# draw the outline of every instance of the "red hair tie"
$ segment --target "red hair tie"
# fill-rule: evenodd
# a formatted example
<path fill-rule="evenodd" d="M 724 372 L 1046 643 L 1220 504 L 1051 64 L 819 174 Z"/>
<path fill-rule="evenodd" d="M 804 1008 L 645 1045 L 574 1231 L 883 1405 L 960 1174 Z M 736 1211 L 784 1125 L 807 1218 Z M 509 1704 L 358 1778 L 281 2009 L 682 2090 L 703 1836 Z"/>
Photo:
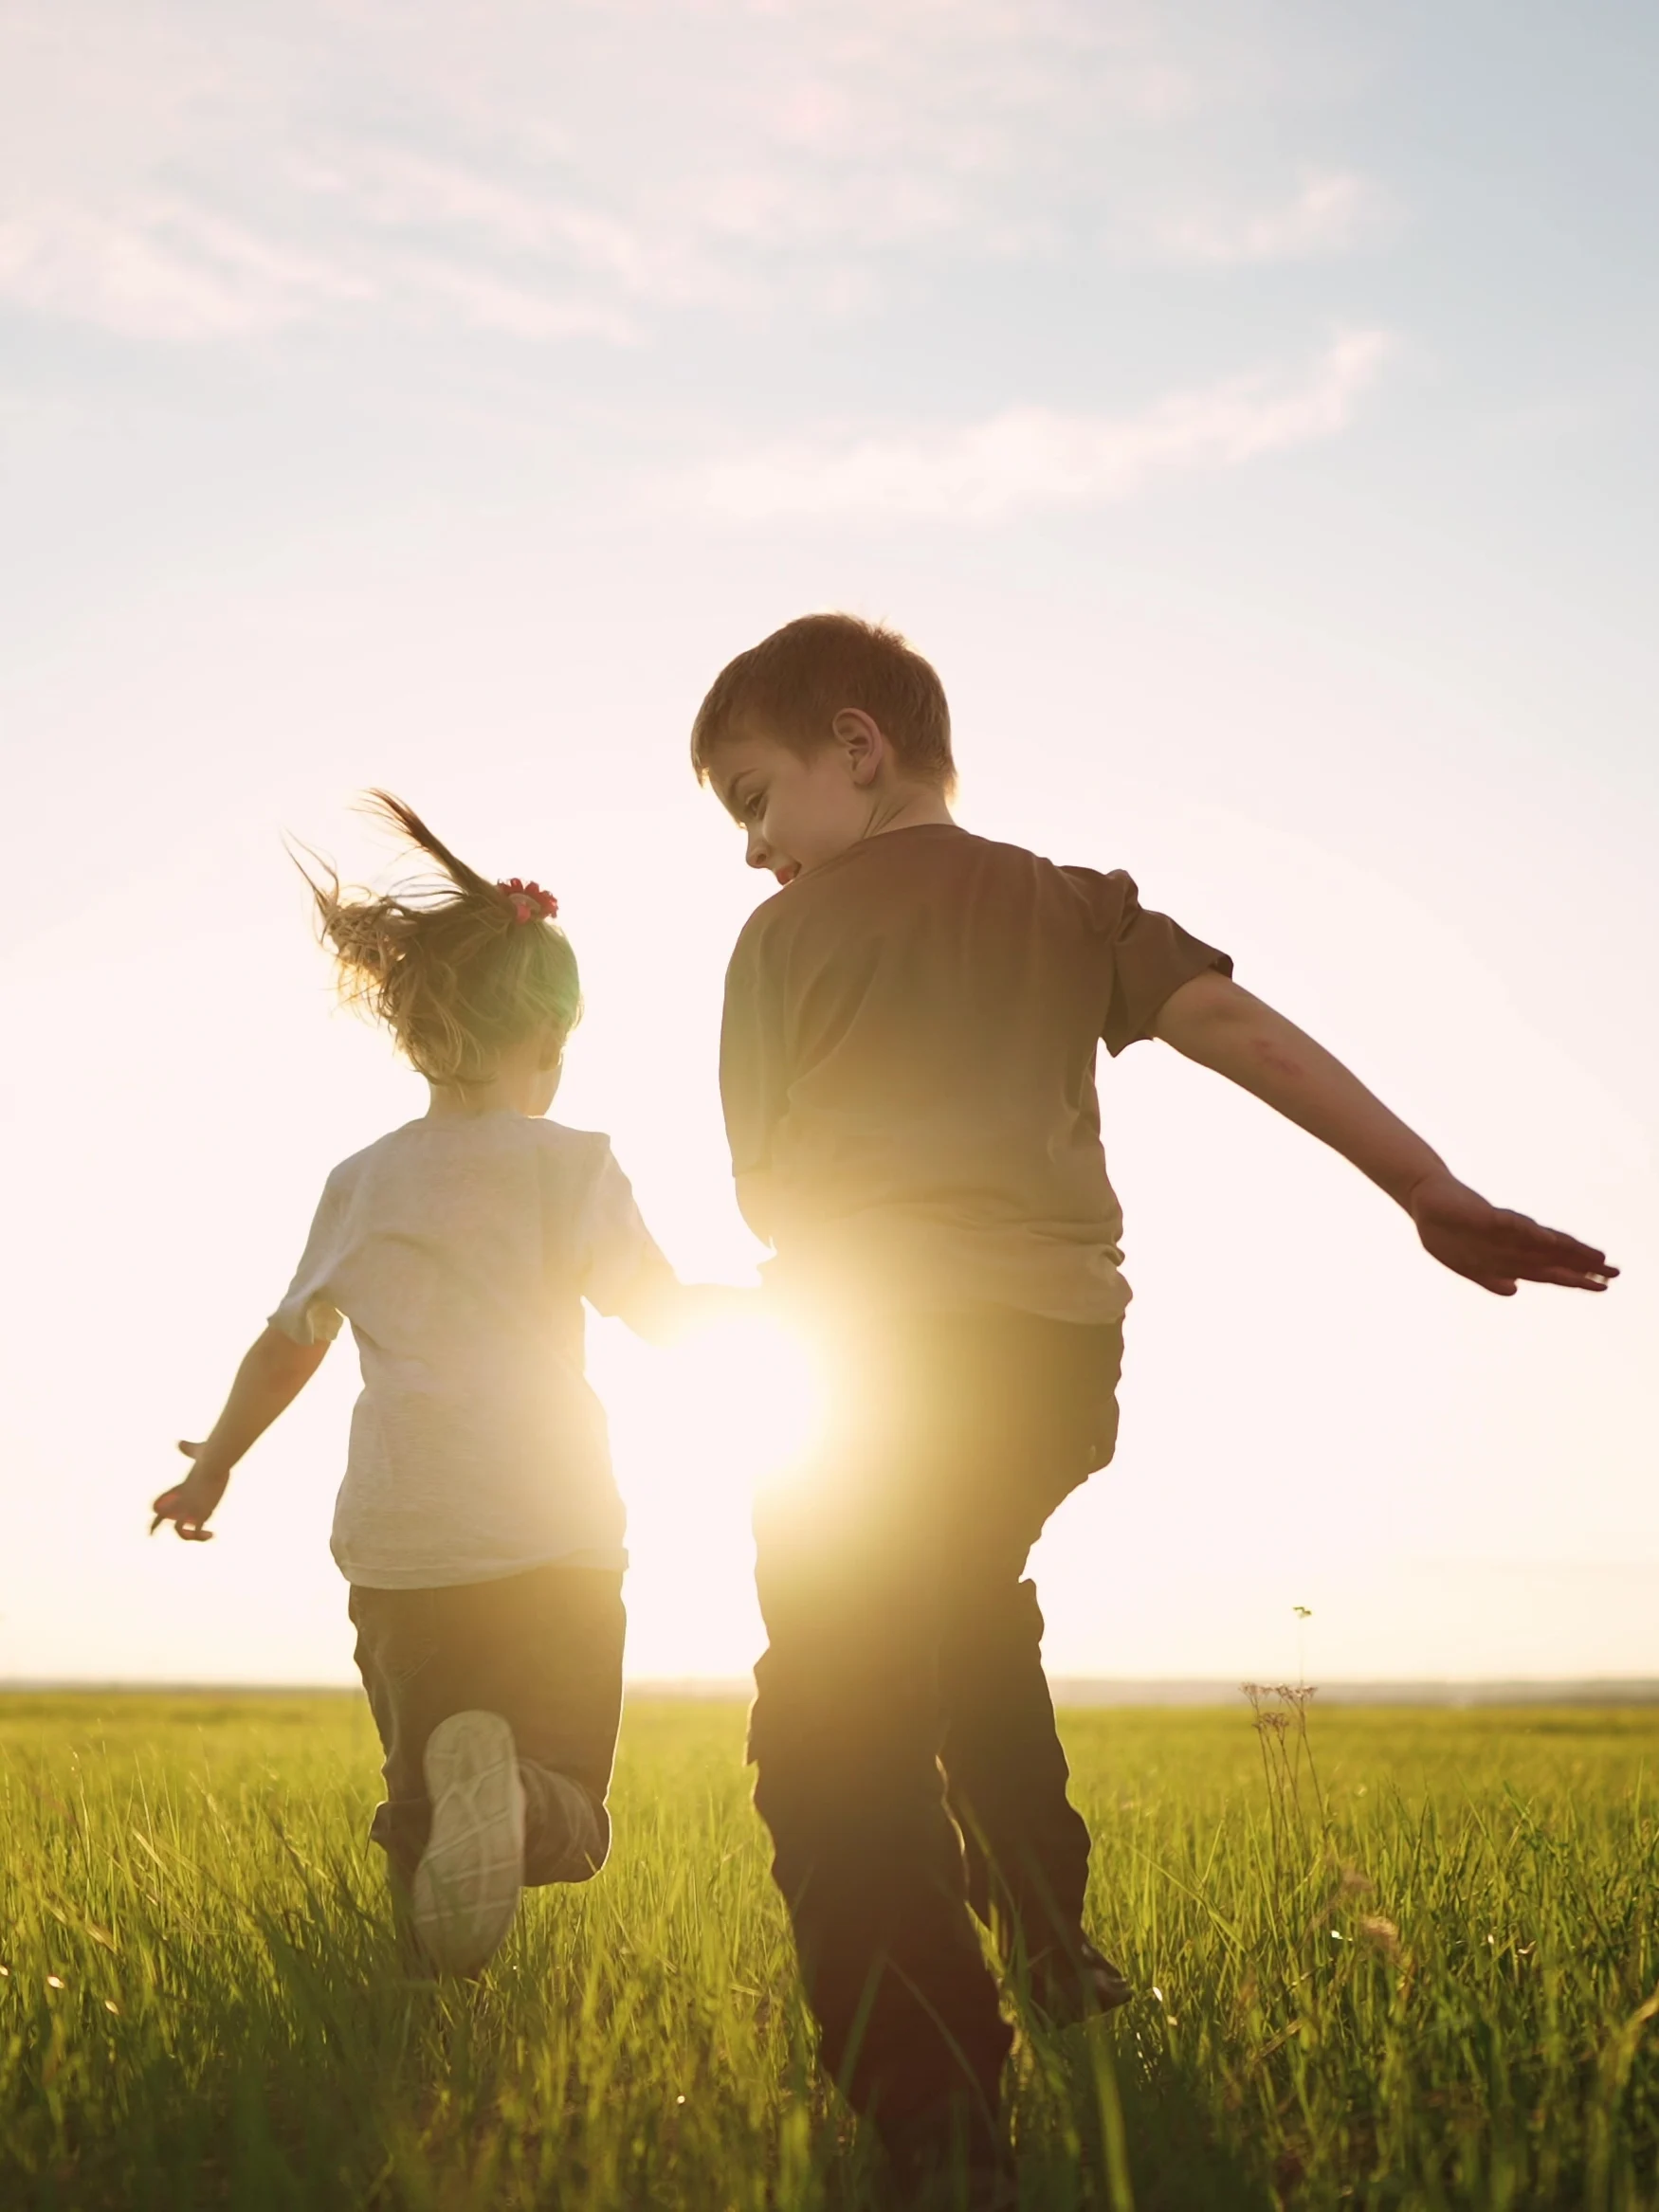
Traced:
<path fill-rule="evenodd" d="M 532 880 L 525 882 L 517 878 L 497 882 L 497 888 L 513 905 L 516 922 L 525 923 L 538 916 L 546 921 L 557 918 L 558 901 L 556 896 Z"/>

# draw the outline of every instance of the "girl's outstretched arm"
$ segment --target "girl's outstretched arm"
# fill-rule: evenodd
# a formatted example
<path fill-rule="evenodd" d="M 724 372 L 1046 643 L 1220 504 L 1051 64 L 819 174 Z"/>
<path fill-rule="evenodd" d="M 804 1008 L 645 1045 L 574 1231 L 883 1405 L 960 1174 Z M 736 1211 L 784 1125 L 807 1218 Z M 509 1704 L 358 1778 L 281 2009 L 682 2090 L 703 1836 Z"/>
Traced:
<path fill-rule="evenodd" d="M 327 1341 L 301 1346 L 272 1325 L 267 1327 L 243 1359 L 224 1408 L 208 1439 L 202 1442 L 180 1441 L 178 1449 L 194 1462 L 186 1480 L 158 1496 L 153 1503 L 152 1535 L 163 1521 L 172 1521 L 182 1540 L 199 1542 L 210 1541 L 212 1533 L 205 1525 L 222 1497 L 234 1465 L 295 1398 L 319 1367 L 328 1348 Z"/>
<path fill-rule="evenodd" d="M 1155 1033 L 1190 1059 L 1222 1074 L 1342 1154 L 1409 1212 L 1424 1246 L 1439 1262 L 1498 1296 L 1512 1296 L 1522 1279 L 1595 1291 L 1603 1291 L 1617 1273 L 1602 1251 L 1513 1211 L 1495 1207 L 1452 1174 L 1439 1155 L 1327 1051 L 1275 1010 L 1217 972 L 1205 972 L 1183 985 L 1165 1002 L 1154 1024 Z"/>
<path fill-rule="evenodd" d="M 629 1328 L 645 1340 L 661 1346 L 679 1342 L 690 1330 L 718 1321 L 751 1315 L 759 1308 L 760 1292 L 718 1284 L 683 1284 L 662 1255 L 656 1255 L 640 1271 L 624 1300 L 618 1305 L 618 1314 Z"/>

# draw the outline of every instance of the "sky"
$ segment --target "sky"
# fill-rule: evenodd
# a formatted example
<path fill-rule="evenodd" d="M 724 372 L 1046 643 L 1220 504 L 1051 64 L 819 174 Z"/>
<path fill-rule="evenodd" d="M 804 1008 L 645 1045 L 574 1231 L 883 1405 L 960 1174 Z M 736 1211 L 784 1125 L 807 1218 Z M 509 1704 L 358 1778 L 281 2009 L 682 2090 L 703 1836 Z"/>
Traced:
<path fill-rule="evenodd" d="M 555 886 L 588 998 L 556 1113 L 610 1133 L 658 1236 L 686 1278 L 751 1281 L 757 1254 L 733 1206 L 714 1081 L 721 973 L 736 930 L 768 888 L 684 760 L 690 716 L 722 661 L 796 612 L 839 606 L 897 623 L 939 665 L 952 700 L 967 826 L 1136 879 L 1359 1071 L 1487 1195 L 1603 1243 L 1627 1272 L 1604 1300 L 1534 1290 L 1502 1303 L 1434 1269 L 1391 1206 L 1331 1155 L 1158 1044 L 1103 1066 L 1103 1116 L 1134 1286 L 1119 1460 L 1065 1506 L 1036 1556 L 1053 1670 L 1075 1677 L 1659 1677 L 1655 928 L 1656 18 L 1638 6 L 1255 0 L 626 0 L 534 6 L 499 0 L 0 0 L 0 730 L 7 786 L 1 1441 L 7 1494 L 0 1678 L 349 1681 L 352 1643 L 326 1535 L 355 1381 L 347 1347 L 238 1474 L 210 1548 L 146 1539 L 146 1510 L 285 1285 L 328 1167 L 425 1104 L 380 1038 L 334 1009 L 284 832 L 373 877 L 392 857 L 352 807 L 370 784 L 403 792 L 479 867 Z M 791 1358 L 740 1340 L 664 1356 L 596 1322 L 590 1342 L 630 1514 L 633 1675 L 739 1677 L 757 1649 L 746 1513 L 803 1419 Z"/>

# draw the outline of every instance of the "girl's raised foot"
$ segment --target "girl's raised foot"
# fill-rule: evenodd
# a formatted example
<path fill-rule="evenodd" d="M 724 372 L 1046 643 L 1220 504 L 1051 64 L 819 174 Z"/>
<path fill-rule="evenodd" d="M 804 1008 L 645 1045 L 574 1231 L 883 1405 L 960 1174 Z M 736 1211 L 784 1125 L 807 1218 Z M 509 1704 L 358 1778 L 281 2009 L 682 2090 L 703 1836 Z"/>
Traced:
<path fill-rule="evenodd" d="M 463 1976 L 476 1974 L 495 1953 L 513 1924 L 523 1878 L 525 1804 L 512 1729 L 498 1713 L 471 1710 L 448 1716 L 432 1731 L 424 1754 L 424 1768 L 432 1812 L 430 1835 L 411 1885 L 411 1916 L 420 1940 L 438 1970 Z"/>

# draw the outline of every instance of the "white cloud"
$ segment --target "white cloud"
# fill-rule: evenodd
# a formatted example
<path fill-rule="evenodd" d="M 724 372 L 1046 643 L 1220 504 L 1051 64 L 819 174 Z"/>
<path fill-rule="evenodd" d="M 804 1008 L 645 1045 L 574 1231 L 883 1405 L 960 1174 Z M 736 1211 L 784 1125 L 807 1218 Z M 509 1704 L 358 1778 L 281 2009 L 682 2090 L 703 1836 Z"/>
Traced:
<path fill-rule="evenodd" d="M 1290 204 L 1240 219 L 1231 209 L 1262 205 L 1260 126 L 1317 111 L 1321 42 L 1282 0 L 1238 14 L 1219 0 L 597 0 L 553 9 L 523 0 L 440 0 L 414 11 L 393 0 L 253 0 L 235 9 L 200 9 L 183 0 L 14 0 L 0 93 L 0 301 L 139 337 L 207 341 L 342 318 L 469 326 L 546 338 L 585 331 L 623 341 L 688 302 L 774 317 L 871 311 L 905 282 L 904 259 L 921 252 L 958 263 L 1097 254 L 1103 236 L 1124 254 L 1221 262 L 1339 252 L 1366 233 L 1377 193 L 1347 170 L 1312 174 Z"/>
<path fill-rule="evenodd" d="M 1257 375 L 1167 398 L 1141 413 L 1117 418 L 1016 407 L 966 428 L 826 444 L 784 444 L 708 466 L 690 479 L 691 496 L 720 513 L 747 520 L 796 516 L 861 515 L 984 520 L 1022 508 L 1085 508 L 1127 497 L 1158 474 L 1233 467 L 1261 455 L 1333 436 L 1344 428 L 1392 348 L 1387 333 L 1351 333 L 1334 343 L 1305 376 L 1288 384 Z"/>
<path fill-rule="evenodd" d="M 48 204 L 0 223 L 0 296 L 40 312 L 67 314 L 134 337 L 183 340 L 228 337 L 270 331 L 367 295 L 370 287 L 350 273 L 301 251 L 278 245 L 181 200 L 153 197 L 121 210 Z"/>
<path fill-rule="evenodd" d="M 293 179 L 356 237 L 366 254 L 383 254 L 391 242 L 440 241 L 453 256 L 465 253 L 515 274 L 519 288 L 574 274 L 629 299 L 669 300 L 708 291 L 714 274 L 674 225 L 618 216 L 585 201 L 567 179 L 550 186 L 533 171 L 527 177 L 458 157 L 437 158 L 366 143 L 338 149 L 330 160 L 295 163 Z"/>
<path fill-rule="evenodd" d="M 585 335 L 625 345 L 638 335 L 627 316 L 607 302 L 562 297 L 506 281 L 477 269 L 428 262 L 408 264 L 401 270 L 410 305 L 420 301 L 433 314 L 450 313 L 472 327 L 535 340 Z"/>
<path fill-rule="evenodd" d="M 1350 252 L 1383 236 L 1394 222 L 1394 210 L 1388 196 L 1372 179 L 1345 171 L 1309 173 L 1290 199 L 1272 205 L 1252 208 L 1216 204 L 1200 211 L 1152 219 L 1145 227 L 1144 249 L 1160 258 L 1204 263 L 1239 264 L 1307 259 Z"/>
<path fill-rule="evenodd" d="M 436 250 L 410 243 L 427 235 L 418 226 L 374 252 L 349 237 L 331 252 L 292 245 L 176 196 L 144 195 L 121 207 L 46 204 L 0 221 L 0 299 L 36 313 L 79 320 L 137 339 L 187 344 L 239 339 L 367 310 L 408 322 L 444 322 L 538 340 L 583 335 L 627 344 L 639 335 L 624 296 L 635 289 L 592 276 L 585 286 L 557 265 L 466 254 L 467 240 L 440 238 Z M 574 257 L 591 270 L 612 260 L 574 218 L 566 228 L 583 247 Z"/>

